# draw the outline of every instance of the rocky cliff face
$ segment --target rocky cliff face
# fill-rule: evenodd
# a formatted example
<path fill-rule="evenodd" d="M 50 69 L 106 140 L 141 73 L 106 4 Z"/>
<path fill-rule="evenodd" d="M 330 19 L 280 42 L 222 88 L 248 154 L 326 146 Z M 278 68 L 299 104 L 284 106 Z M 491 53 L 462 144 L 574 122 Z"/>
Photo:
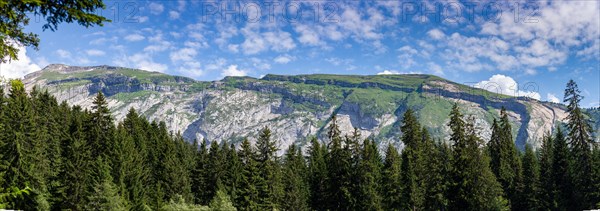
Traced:
<path fill-rule="evenodd" d="M 190 140 L 206 138 L 211 141 L 226 141 L 236 143 L 245 137 L 254 138 L 259 130 L 266 126 L 271 128 L 282 149 L 293 143 L 304 145 L 311 136 L 323 137 L 331 114 L 336 114 L 343 133 L 349 133 L 355 128 L 359 129 L 363 137 L 370 137 L 381 143 L 392 143 L 401 147 L 399 127 L 402 113 L 410 107 L 416 111 L 420 120 L 435 137 L 446 140 L 449 129 L 446 125 L 451 106 L 457 101 L 463 108 L 464 113 L 474 116 L 479 132 L 485 140 L 491 136 L 490 128 L 492 119 L 499 116 L 499 109 L 504 106 L 509 110 L 517 145 L 522 148 L 527 142 L 538 148 L 542 136 L 566 117 L 563 105 L 542 102 L 527 98 L 517 98 L 496 94 L 462 85 L 431 75 L 344 76 L 328 75 L 311 75 L 289 76 L 268 75 L 261 79 L 245 77 L 229 77 L 220 81 L 202 82 L 183 77 L 171 76 L 153 72 L 108 66 L 78 67 L 63 65 L 51 65 L 40 71 L 25 76 L 26 87 L 30 88 L 36 85 L 49 90 L 58 100 L 89 107 L 95 94 L 100 91 L 107 95 L 111 109 L 116 119 L 121 120 L 132 106 L 150 120 L 165 121 L 172 131 L 181 133 Z"/>

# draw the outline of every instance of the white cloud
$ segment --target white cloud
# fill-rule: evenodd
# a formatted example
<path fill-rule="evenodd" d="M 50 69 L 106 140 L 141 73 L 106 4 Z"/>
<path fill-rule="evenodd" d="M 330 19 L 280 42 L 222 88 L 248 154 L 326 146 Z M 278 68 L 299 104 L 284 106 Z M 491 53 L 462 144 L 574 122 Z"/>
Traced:
<path fill-rule="evenodd" d="M 180 15 L 180 13 L 176 11 L 169 11 L 169 18 L 173 20 L 178 19 L 179 19 Z"/>
<path fill-rule="evenodd" d="M 435 74 L 439 76 L 445 75 L 444 74 L 444 72 L 441 66 L 440 66 L 435 63 L 431 62 L 429 62 L 428 65 L 429 70 L 431 71 Z"/>
<path fill-rule="evenodd" d="M 113 62 L 117 65 L 120 66 L 128 67 L 132 67 L 144 70 L 150 71 L 165 72 L 168 68 L 168 66 L 164 64 L 158 63 L 153 61 L 151 55 L 147 53 L 138 53 L 131 56 L 129 56 L 119 57 L 119 59 Z"/>
<path fill-rule="evenodd" d="M 444 31 L 443 33 L 441 30 L 437 29 L 433 29 L 429 31 L 428 30 L 427 35 L 431 38 L 437 40 L 439 40 L 445 37 Z"/>
<path fill-rule="evenodd" d="M 2 77 L 9 78 L 21 78 L 25 75 L 32 72 L 42 69 L 30 59 L 26 54 L 26 48 L 19 46 L 17 48 L 19 51 L 17 55 L 18 60 L 12 60 L 7 63 L 0 63 L 0 72 Z"/>
<path fill-rule="evenodd" d="M 164 11 L 164 7 L 163 5 L 159 3 L 153 3 L 155 2 L 149 4 L 149 6 L 150 12 L 155 15 L 159 15 L 160 14 Z"/>
<path fill-rule="evenodd" d="M 416 71 L 402 72 L 395 70 L 385 70 L 381 72 L 376 73 L 378 74 L 376 75 L 391 75 L 408 74 L 422 74 L 422 72 Z"/>
<path fill-rule="evenodd" d="M 259 53 L 270 49 L 271 50 L 279 52 L 288 51 L 293 49 L 297 46 L 294 41 L 291 37 L 290 33 L 280 30 L 273 30 L 266 32 L 259 33 L 260 27 L 255 24 L 247 24 L 241 31 L 244 36 L 244 42 L 240 46 L 244 53 L 250 55 Z"/>
<path fill-rule="evenodd" d="M 495 74 L 490 79 L 482 81 L 474 85 L 474 87 L 483 89 L 488 91 L 497 93 L 505 95 L 523 97 L 529 97 L 538 100 L 542 99 L 541 98 L 540 94 L 534 91 L 528 91 L 520 90 L 517 82 L 511 77 L 499 74 Z"/>
<path fill-rule="evenodd" d="M 71 57 L 71 53 L 68 51 L 62 49 L 58 49 L 57 51 L 56 49 L 56 54 L 58 54 L 58 56 L 64 59 L 70 59 Z"/>
<path fill-rule="evenodd" d="M 550 102 L 556 103 L 560 103 L 560 99 L 553 94 L 552 93 L 548 93 L 547 96 L 547 101 Z"/>
<path fill-rule="evenodd" d="M 221 75 L 222 77 L 229 76 L 245 76 L 247 75 L 247 71 L 246 70 L 238 69 L 238 66 L 236 65 L 231 65 L 227 67 L 229 68 L 223 70 Z"/>
<path fill-rule="evenodd" d="M 104 56 L 105 54 L 105 52 L 101 50 L 93 49 L 89 49 L 91 50 L 86 50 L 86 54 L 90 56 Z"/>
<path fill-rule="evenodd" d="M 376 74 L 379 75 L 390 75 L 401 74 L 400 72 L 393 70 L 385 70 Z"/>
<path fill-rule="evenodd" d="M 188 62 L 194 60 L 194 58 L 197 54 L 197 52 L 195 49 L 191 48 L 183 48 L 176 51 L 171 52 L 170 54 L 170 58 L 172 62 L 176 62 L 181 61 Z"/>
<path fill-rule="evenodd" d="M 225 66 L 227 62 L 226 60 L 222 58 L 218 58 L 212 63 L 207 64 L 205 68 L 205 69 L 210 70 L 222 70 Z"/>
<path fill-rule="evenodd" d="M 141 23 L 147 22 L 149 19 L 149 17 L 147 16 L 139 16 L 138 18 L 138 22 Z"/>
<path fill-rule="evenodd" d="M 132 34 L 125 36 L 124 39 L 131 42 L 140 41 L 145 39 L 145 37 L 139 34 Z"/>
<path fill-rule="evenodd" d="M 285 55 L 280 55 L 274 59 L 274 62 L 281 64 L 286 64 L 296 59 L 294 58 L 296 57 L 291 56 L 287 54 L 283 54 Z"/>

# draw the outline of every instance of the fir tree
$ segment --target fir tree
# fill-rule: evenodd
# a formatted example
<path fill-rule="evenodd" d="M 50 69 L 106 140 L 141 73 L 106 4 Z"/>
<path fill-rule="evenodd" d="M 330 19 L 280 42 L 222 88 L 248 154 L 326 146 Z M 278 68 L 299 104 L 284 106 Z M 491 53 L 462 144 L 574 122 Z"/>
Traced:
<path fill-rule="evenodd" d="M 526 145 L 525 149 L 525 153 L 523 159 L 523 189 L 522 194 L 518 197 L 521 197 L 523 201 L 523 205 L 522 208 L 526 210 L 536 210 L 540 209 L 538 196 L 539 198 L 539 168 L 537 158 L 532 149 L 530 145 Z"/>
<path fill-rule="evenodd" d="M 192 185 L 191 190 L 194 195 L 195 200 L 194 200 L 196 204 L 208 204 L 209 200 L 209 197 L 206 190 L 208 189 L 209 183 L 209 178 L 210 174 L 208 170 L 208 151 L 207 146 L 208 142 L 205 138 L 200 145 L 199 149 L 196 154 L 195 158 L 195 164 L 194 169 L 192 175 Z"/>
<path fill-rule="evenodd" d="M 258 168 L 258 164 L 255 159 L 255 151 L 248 140 L 249 139 L 244 139 L 241 145 L 241 148 L 239 152 L 239 157 L 244 166 L 239 192 L 236 202 L 240 210 L 259 210 L 260 196 L 259 190 L 256 186 L 262 186 L 265 182 L 259 173 Z"/>
<path fill-rule="evenodd" d="M 374 142 L 367 139 L 364 142 L 361 152 L 360 160 L 357 168 L 359 181 L 358 186 L 358 192 L 356 198 L 357 202 L 356 206 L 357 210 L 383 210 L 382 205 L 382 197 L 380 196 L 381 166 L 381 158 L 376 145 Z"/>
<path fill-rule="evenodd" d="M 493 172 L 502 186 L 506 197 L 510 200 L 512 205 L 517 209 L 522 209 L 519 205 L 518 191 L 521 178 L 520 174 L 521 172 L 521 165 L 516 147 L 512 138 L 512 130 L 505 107 L 503 107 L 500 112 L 501 118 L 498 124 L 495 119 L 492 128 L 492 138 L 488 143 L 488 147 L 491 160 L 491 164 L 490 165 Z"/>
<path fill-rule="evenodd" d="M 568 210 L 569 204 L 569 200 L 571 196 L 573 190 L 572 189 L 571 179 L 569 174 L 570 170 L 569 152 L 568 145 L 561 128 L 557 126 L 557 131 L 555 136 L 553 145 L 552 166 L 552 177 L 554 189 L 554 203 L 556 203 L 554 209 L 559 210 Z"/>
<path fill-rule="evenodd" d="M 45 172 L 48 168 L 46 158 L 44 152 L 44 146 L 38 136 L 40 131 L 36 121 L 36 114 L 32 106 L 32 102 L 27 95 L 23 83 L 18 80 L 10 80 L 11 87 L 9 96 L 4 114 L 5 123 L 3 132 L 4 136 L 0 148 L 3 164 L 2 174 L 4 183 L 2 187 L 13 189 L 23 189 L 29 187 L 37 195 L 45 194 L 46 190 L 45 177 Z M 37 207 L 27 206 L 25 207 L 14 207 L 21 209 L 37 209 Z M 41 204 L 47 204 L 47 202 L 40 201 Z"/>
<path fill-rule="evenodd" d="M 326 157 L 327 151 L 326 146 L 321 145 L 316 138 L 312 138 L 310 142 L 309 154 L 308 159 L 308 179 L 310 191 L 310 207 L 315 210 L 327 210 L 327 183 L 328 179 L 327 178 L 328 172 L 326 164 Z"/>
<path fill-rule="evenodd" d="M 447 144 L 442 142 L 433 143 L 433 148 L 428 149 L 427 158 L 427 165 L 430 170 L 425 175 L 425 210 L 446 210 L 448 203 L 448 189 L 450 184 L 451 156 L 451 151 Z"/>
<path fill-rule="evenodd" d="M 85 202 L 92 193 L 89 189 L 91 181 L 90 175 L 92 166 L 91 149 L 86 141 L 86 137 L 84 129 L 85 113 L 81 111 L 80 107 L 76 106 L 73 109 L 69 130 L 70 138 L 62 141 L 61 148 L 62 157 L 64 161 L 60 169 L 58 178 L 60 186 L 55 196 L 55 209 L 66 210 L 83 210 Z"/>
<path fill-rule="evenodd" d="M 390 143 L 386 151 L 383 169 L 382 172 L 382 191 L 383 201 L 385 210 L 401 210 L 401 192 L 402 184 L 400 180 L 400 169 L 401 159 L 396 148 Z"/>
<path fill-rule="evenodd" d="M 550 134 L 546 134 L 543 138 L 543 142 L 541 148 L 540 147 L 539 152 L 540 180 L 540 188 L 539 203 L 540 209 L 547 210 L 551 210 L 555 208 L 555 200 L 554 195 L 555 189 L 552 170 L 553 166 L 554 140 Z"/>
<path fill-rule="evenodd" d="M 212 210 L 225 211 L 234 211 L 238 210 L 234 207 L 230 198 L 224 190 L 218 190 L 213 198 L 210 203 L 210 207 Z"/>
<path fill-rule="evenodd" d="M 306 178 L 307 178 L 306 171 L 307 167 L 300 149 L 293 144 L 289 146 L 285 156 L 283 173 L 284 193 L 285 191 L 284 200 L 282 202 L 282 209 L 287 210 L 309 210 L 308 202 L 310 193 Z"/>
<path fill-rule="evenodd" d="M 258 186 L 261 197 L 261 207 L 264 209 L 278 209 L 283 195 L 283 187 L 281 181 L 281 170 L 278 164 L 278 158 L 275 156 L 278 149 L 275 142 L 271 138 L 271 130 L 266 126 L 260 133 L 256 143 L 257 149 L 257 161 L 259 165 L 259 171 L 261 176 L 265 182 L 262 186 Z"/>
<path fill-rule="evenodd" d="M 402 185 L 404 185 L 402 191 L 402 207 L 406 210 L 414 210 L 423 208 L 425 190 L 423 181 L 419 175 L 423 174 L 422 170 L 425 166 L 423 152 L 423 137 L 421 133 L 421 127 L 414 113 L 410 108 L 404 113 L 401 130 L 403 135 L 401 140 L 406 145 L 402 153 L 401 178 Z"/>
<path fill-rule="evenodd" d="M 505 205 L 501 196 L 501 188 L 488 165 L 489 159 L 480 149 L 481 140 L 477 137 L 472 121 L 465 122 L 457 104 L 455 104 L 450 115 L 450 121 L 448 125 L 451 129 L 451 136 L 450 141 L 453 142 L 452 182 L 450 189 L 450 209 L 455 210 L 491 210 L 504 209 Z"/>
<path fill-rule="evenodd" d="M 572 205 L 571 209 L 575 210 L 590 209 L 594 207 L 591 197 L 593 192 L 594 192 L 592 184 L 592 159 L 591 148 L 592 140 L 590 132 L 591 128 L 579 104 L 583 98 L 580 94 L 577 84 L 572 80 L 570 80 L 565 90 L 564 100 L 567 104 L 567 109 L 568 115 L 566 119 L 568 121 L 567 125 L 568 131 L 568 139 L 570 147 L 570 153 L 573 160 L 572 172 L 573 186 Z"/>
<path fill-rule="evenodd" d="M 326 159 L 328 169 L 327 181 L 326 183 L 328 187 L 326 196 L 327 200 L 328 209 L 335 210 L 347 210 L 352 209 L 353 204 L 352 191 L 352 182 L 351 155 L 347 149 L 342 146 L 342 142 L 341 133 L 337 125 L 335 114 L 334 116 L 332 116 L 329 128 L 328 135 L 330 142 L 328 148 L 328 153 Z"/>

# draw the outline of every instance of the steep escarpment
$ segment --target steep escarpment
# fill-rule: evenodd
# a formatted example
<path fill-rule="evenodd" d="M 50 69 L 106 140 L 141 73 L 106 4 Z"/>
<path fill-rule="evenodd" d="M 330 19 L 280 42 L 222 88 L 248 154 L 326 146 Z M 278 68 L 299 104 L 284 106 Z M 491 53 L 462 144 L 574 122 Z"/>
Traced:
<path fill-rule="evenodd" d="M 292 143 L 304 144 L 310 136 L 323 136 L 331 115 L 337 115 L 340 127 L 344 133 L 349 133 L 356 127 L 364 137 L 370 137 L 379 142 L 390 142 L 399 146 L 399 126 L 403 112 L 410 108 L 416 111 L 419 119 L 434 136 L 444 140 L 448 133 L 447 116 L 453 103 L 460 103 L 467 115 L 473 116 L 480 135 L 485 139 L 489 138 L 491 121 L 499 116 L 499 111 L 503 106 L 508 109 L 517 145 L 522 147 L 527 143 L 537 146 L 542 135 L 550 131 L 556 123 L 563 121 L 565 115 L 563 106 L 521 97 L 517 98 L 493 93 L 456 83 L 432 75 L 388 75 L 366 76 L 326 75 L 304 75 L 292 76 L 268 75 L 260 79 L 248 77 L 227 77 L 221 81 L 203 82 L 184 77 L 167 75 L 155 72 L 108 66 L 78 67 L 63 65 L 50 65 L 42 70 L 26 76 L 25 81 L 28 89 L 36 85 L 48 90 L 60 100 L 86 107 L 90 106 L 94 95 L 100 91 L 107 95 L 111 109 L 117 119 L 123 118 L 129 108 L 134 108 L 151 120 L 165 121 L 170 130 L 181 133 L 188 139 L 206 139 L 219 142 L 224 141 L 236 143 L 246 137 L 254 137 L 260 129 L 266 126 L 271 128 L 282 150 Z"/>

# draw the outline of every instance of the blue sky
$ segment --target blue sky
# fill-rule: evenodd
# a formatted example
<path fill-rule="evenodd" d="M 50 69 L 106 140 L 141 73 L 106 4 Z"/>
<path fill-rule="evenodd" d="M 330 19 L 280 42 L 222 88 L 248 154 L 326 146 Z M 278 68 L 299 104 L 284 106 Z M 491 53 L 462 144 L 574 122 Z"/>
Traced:
<path fill-rule="evenodd" d="M 114 21 L 102 27 L 84 28 L 75 24 L 61 24 L 56 32 L 41 30 L 42 20 L 34 18 L 25 30 L 41 34 L 40 50 L 24 49 L 19 60 L 2 66 L 4 76 L 18 77 L 52 63 L 87 66 L 104 64 L 130 67 L 190 77 L 199 80 L 217 80 L 229 75 L 244 75 L 260 77 L 266 74 L 305 74 L 320 73 L 365 75 L 415 73 L 433 74 L 461 83 L 511 95 L 527 96 L 548 101 L 562 101 L 564 86 L 570 78 L 576 80 L 585 97 L 582 106 L 599 106 L 600 99 L 600 3 L 596 1 L 423 1 L 279 1 L 273 2 L 253 1 L 168 1 L 105 1 L 107 7 L 101 14 Z"/>

